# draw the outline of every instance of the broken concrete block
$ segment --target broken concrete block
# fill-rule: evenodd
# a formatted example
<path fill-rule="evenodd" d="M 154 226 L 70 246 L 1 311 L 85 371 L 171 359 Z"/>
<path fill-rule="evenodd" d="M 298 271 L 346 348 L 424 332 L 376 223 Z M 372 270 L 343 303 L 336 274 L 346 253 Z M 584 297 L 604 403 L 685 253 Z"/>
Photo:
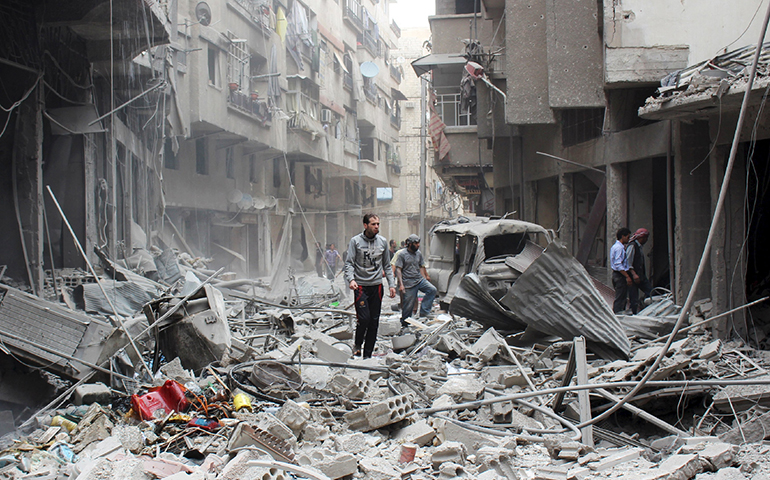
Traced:
<path fill-rule="evenodd" d="M 588 464 L 590 469 L 595 472 L 600 472 L 614 467 L 617 465 L 639 458 L 644 450 L 637 448 L 627 448 L 614 453 L 604 458 L 598 462 Z"/>
<path fill-rule="evenodd" d="M 398 335 L 401 329 L 400 315 L 392 315 L 388 317 L 382 317 L 381 316 L 378 331 L 379 336 L 387 337 L 394 336 Z"/>
<path fill-rule="evenodd" d="M 513 406 L 512 402 L 501 402 L 490 405 L 492 416 L 495 423 L 506 423 L 510 422 Z"/>
<path fill-rule="evenodd" d="M 78 424 L 77 432 L 72 439 L 72 443 L 76 445 L 72 450 L 78 453 L 84 448 L 91 443 L 103 440 L 109 437 L 114 426 L 103 409 L 97 404 L 92 404 L 84 417 Z"/>
<path fill-rule="evenodd" d="M 254 446 L 278 456 L 276 458 L 294 459 L 293 449 L 296 442 L 293 436 L 288 439 L 281 438 L 263 429 L 253 427 L 245 422 L 241 422 L 236 427 L 229 439 L 227 449 L 231 451 L 244 447 Z M 290 432 L 289 427 L 283 427 Z M 279 431 L 285 434 L 285 431 Z"/>
<path fill-rule="evenodd" d="M 360 400 L 364 398 L 368 390 L 368 380 L 365 380 L 341 373 L 336 373 L 331 379 L 327 386 L 333 392 L 355 400 Z"/>
<path fill-rule="evenodd" d="M 322 442 L 327 439 L 330 438 L 331 434 L 330 430 L 327 426 L 314 423 L 308 423 L 304 428 L 301 436 L 303 441 L 314 443 L 318 443 Z"/>
<path fill-rule="evenodd" d="M 710 477 L 713 480 L 747 480 L 747 478 L 739 468 L 733 467 L 727 467 L 719 470 Z"/>
<path fill-rule="evenodd" d="M 439 478 L 445 479 L 449 479 L 460 478 L 464 477 L 465 471 L 462 465 L 452 462 L 449 462 L 440 464 L 439 471 Z"/>
<path fill-rule="evenodd" d="M 249 449 L 239 451 L 236 456 L 225 465 L 222 471 L 216 478 L 219 480 L 232 480 L 255 479 L 271 479 L 270 469 L 265 467 L 251 466 L 247 463 L 253 460 L 268 460 L 272 458 L 262 454 L 257 451 Z"/>
<path fill-rule="evenodd" d="M 139 428 L 135 426 L 123 425 L 119 425 L 112 429 L 112 438 L 117 438 L 125 448 L 135 454 L 139 453 L 145 446 L 144 436 Z"/>
<path fill-rule="evenodd" d="M 722 340 L 717 339 L 704 346 L 701 351 L 698 357 L 700 359 L 712 359 L 717 357 L 721 354 L 722 346 Z"/>
<path fill-rule="evenodd" d="M 321 449 L 319 448 L 304 452 L 297 457 L 297 463 L 302 466 L 311 466 L 319 470 L 332 479 L 338 479 L 356 473 L 358 469 L 358 464 L 356 458 L 351 454 L 347 452 L 333 452 L 327 449 Z"/>
<path fill-rule="evenodd" d="M 436 434 L 435 430 L 428 424 L 427 420 L 423 419 L 398 431 L 393 435 L 393 439 L 399 443 L 413 443 L 422 446 L 429 444 L 432 441 Z"/>
<path fill-rule="evenodd" d="M 514 386 L 522 386 L 527 385 L 526 377 L 522 374 L 520 369 L 510 366 L 486 366 L 482 372 L 482 376 L 487 383 L 496 383 L 507 388 Z M 532 370 L 528 368 L 523 369 L 527 375 L 532 375 Z"/>
<path fill-rule="evenodd" d="M 476 459 L 475 464 L 478 465 L 480 470 L 493 470 L 504 478 L 519 478 L 516 472 L 517 468 L 514 463 L 513 458 L 515 452 L 506 448 L 485 446 L 479 449 L 476 455 Z"/>
<path fill-rule="evenodd" d="M 379 443 L 379 439 L 372 435 L 368 435 L 360 432 L 356 432 L 351 434 L 337 436 L 334 440 L 335 447 L 338 451 L 342 451 L 354 454 L 358 454 L 371 447 Z"/>
<path fill-rule="evenodd" d="M 452 406 L 456 403 L 450 395 L 444 394 L 434 399 L 431 405 L 431 408 L 435 408 L 442 409 Z"/>
<path fill-rule="evenodd" d="M 465 357 L 470 353 L 470 349 L 456 332 L 449 332 L 440 336 L 438 341 L 434 347 L 437 351 L 460 357 Z"/>
<path fill-rule="evenodd" d="M 767 436 L 767 432 L 770 431 L 770 412 L 743 423 L 718 437 L 723 441 L 731 444 L 740 445 L 746 443 L 753 443 L 761 441 Z"/>
<path fill-rule="evenodd" d="M 506 480 L 510 478 L 519 478 L 517 477 L 508 477 L 499 475 L 495 470 L 492 469 L 481 472 L 475 476 L 476 480 Z"/>
<path fill-rule="evenodd" d="M 465 445 L 456 441 L 446 441 L 437 447 L 430 458 L 434 468 L 438 468 L 442 464 L 448 462 L 463 464 L 466 462 L 467 452 Z"/>
<path fill-rule="evenodd" d="M 548 466 L 541 466 L 535 469 L 534 474 L 534 480 L 567 480 L 568 476 L 568 470 L 566 466 L 546 465 Z"/>
<path fill-rule="evenodd" d="M 669 457 L 660 464 L 658 468 L 654 470 L 643 479 L 645 480 L 689 480 L 702 471 L 702 466 L 697 454 L 687 454 L 685 455 L 673 455 Z"/>
<path fill-rule="evenodd" d="M 311 416 L 310 410 L 307 406 L 303 406 L 289 399 L 280 408 L 276 414 L 276 418 L 282 422 L 292 430 L 295 436 L 299 437 L 302 431 L 309 421 Z"/>
<path fill-rule="evenodd" d="M 100 382 L 96 383 L 80 385 L 74 390 L 72 397 L 72 403 L 75 405 L 90 405 L 94 403 L 98 403 L 102 405 L 109 405 L 111 398 L 111 390 L 104 384 Z"/>
<path fill-rule="evenodd" d="M 416 342 L 416 336 L 412 333 L 404 335 L 396 336 L 391 339 L 392 345 L 393 350 L 402 350 L 411 346 Z"/>
<path fill-rule="evenodd" d="M 482 361 L 487 362 L 493 358 L 501 349 L 505 349 L 505 346 L 501 338 L 494 328 L 489 328 L 470 348 L 471 353 L 479 357 Z"/>
<path fill-rule="evenodd" d="M 192 372 L 183 368 L 180 358 L 176 356 L 173 360 L 161 366 L 160 370 L 163 375 L 178 382 L 183 385 L 196 380 Z"/>
<path fill-rule="evenodd" d="M 322 360 L 333 363 L 346 363 L 350 357 L 349 353 L 343 351 L 320 339 L 317 339 L 314 344 L 316 357 Z"/>
<path fill-rule="evenodd" d="M 359 467 L 364 472 L 366 480 L 393 480 L 391 479 L 401 478 L 401 474 L 395 465 L 395 464 L 382 457 L 363 457 L 359 463 Z"/>
<path fill-rule="evenodd" d="M 544 445 L 549 454 L 552 458 L 576 461 L 582 454 L 589 451 L 590 447 L 573 440 L 567 435 L 544 435 Z"/>
<path fill-rule="evenodd" d="M 477 400 L 482 397 L 485 388 L 485 384 L 470 374 L 466 375 L 455 375 L 450 377 L 437 391 L 438 395 L 449 395 L 455 400 L 459 402 L 465 402 Z"/>
<path fill-rule="evenodd" d="M 495 437 L 471 430 L 442 419 L 437 419 L 433 422 L 436 428 L 437 435 L 442 442 L 458 442 L 463 444 L 467 452 L 474 455 L 482 446 L 493 446 L 497 445 L 498 439 Z"/>
<path fill-rule="evenodd" d="M 411 397 L 404 395 L 392 397 L 384 401 L 380 402 L 348 412 L 343 416 L 343 420 L 348 423 L 349 427 L 354 430 L 369 431 L 377 429 L 387 425 L 401 421 L 412 411 L 413 406 Z"/>
<path fill-rule="evenodd" d="M 725 443 L 719 442 L 717 443 L 709 443 L 701 450 L 696 452 L 702 461 L 704 470 L 716 471 L 725 467 L 732 466 L 735 462 L 739 450 L 737 446 Z"/>

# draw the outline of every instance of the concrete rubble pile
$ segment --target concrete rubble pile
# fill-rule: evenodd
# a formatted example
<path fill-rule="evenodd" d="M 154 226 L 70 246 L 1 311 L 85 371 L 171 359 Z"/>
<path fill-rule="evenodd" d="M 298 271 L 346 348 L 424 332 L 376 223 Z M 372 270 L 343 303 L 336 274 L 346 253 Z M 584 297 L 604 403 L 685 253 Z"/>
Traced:
<path fill-rule="evenodd" d="M 592 351 L 581 336 L 571 341 L 539 337 L 533 342 L 477 321 L 440 312 L 428 319 L 409 319 L 410 328 L 403 330 L 399 314 L 381 317 L 377 347 L 371 360 L 351 357 L 356 317 L 335 298 L 298 305 L 275 304 L 227 285 L 192 279 L 175 289 L 165 288 L 126 318 L 85 313 L 32 297 L 5 285 L 0 306 L 0 349 L 17 359 L 43 366 L 47 375 L 59 378 L 58 397 L 47 405 L 28 409 L 24 415 L 0 411 L 0 432 L 10 432 L 0 440 L 0 479 L 266 479 L 299 478 L 524 479 L 547 480 L 630 477 L 644 479 L 767 478 L 770 470 L 763 458 L 770 448 L 762 443 L 770 428 L 770 357 L 741 343 L 713 339 L 708 330 L 709 302 L 699 302 L 689 319 L 691 326 L 664 351 L 663 346 L 679 311 L 668 297 L 659 297 L 636 317 L 618 317 L 630 344 L 628 359 L 606 358 Z M 21 331 L 9 328 L 17 304 L 83 326 L 70 355 L 56 359 L 62 347 L 41 333 L 36 351 Z M 649 373 L 660 356 L 645 388 L 613 415 L 593 425 L 582 425 L 613 407 Z M 4 400 L 11 399 L 9 384 L 21 391 L 25 378 L 3 368 Z"/>

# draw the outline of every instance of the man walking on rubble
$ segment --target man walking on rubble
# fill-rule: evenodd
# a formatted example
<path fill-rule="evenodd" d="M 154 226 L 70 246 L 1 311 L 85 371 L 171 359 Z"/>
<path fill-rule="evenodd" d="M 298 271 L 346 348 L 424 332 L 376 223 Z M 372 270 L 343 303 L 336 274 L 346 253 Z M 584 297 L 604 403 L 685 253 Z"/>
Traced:
<path fill-rule="evenodd" d="M 632 278 L 629 273 L 628 259 L 626 253 L 626 245 L 628 244 L 631 233 L 628 228 L 624 227 L 617 231 L 615 244 L 611 247 L 610 256 L 610 264 L 612 271 L 612 281 L 615 292 L 613 306 L 613 310 L 616 314 L 625 310 L 629 287 L 633 284 Z"/>
<path fill-rule="evenodd" d="M 363 216 L 364 231 L 351 239 L 347 251 L 344 270 L 344 275 L 349 287 L 354 293 L 354 301 L 357 317 L 357 325 L 354 342 L 354 357 L 363 354 L 363 358 L 370 358 L 374 350 L 377 337 L 383 294 L 383 285 L 382 280 L 383 274 L 387 277 L 390 298 L 394 298 L 396 293 L 393 273 L 390 267 L 390 254 L 387 240 L 378 234 L 380 222 L 379 217 L 372 213 L 368 213 Z"/>
<path fill-rule="evenodd" d="M 423 292 L 424 296 L 420 309 L 420 317 L 427 317 L 430 313 L 433 301 L 437 293 L 437 289 L 429 282 L 430 277 L 427 272 L 422 254 L 419 250 L 420 244 L 420 237 L 412 233 L 406 240 L 407 247 L 399 253 L 396 263 L 396 273 L 399 284 L 399 291 L 403 294 L 401 322 L 402 328 L 408 326 L 406 320 L 412 313 L 419 292 Z"/>
<path fill-rule="evenodd" d="M 643 245 L 646 244 L 650 234 L 648 230 L 644 228 L 639 228 L 630 238 L 626 251 L 629 270 L 633 283 L 628 290 L 628 294 L 630 302 L 630 308 L 635 316 L 639 310 L 639 291 L 641 290 L 647 297 L 651 296 L 652 287 L 649 280 L 646 275 Z"/>
<path fill-rule="evenodd" d="M 334 243 L 327 245 L 327 249 L 322 260 L 325 265 L 325 270 L 327 275 L 327 279 L 334 281 L 336 273 L 337 260 L 343 261 L 339 253 L 336 249 Z"/>

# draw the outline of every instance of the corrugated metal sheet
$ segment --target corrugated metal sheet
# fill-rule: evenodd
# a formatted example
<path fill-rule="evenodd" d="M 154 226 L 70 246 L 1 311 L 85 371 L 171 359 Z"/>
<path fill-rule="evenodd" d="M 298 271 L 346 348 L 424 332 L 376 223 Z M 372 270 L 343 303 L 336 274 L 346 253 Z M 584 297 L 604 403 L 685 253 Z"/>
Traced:
<path fill-rule="evenodd" d="M 47 301 L 13 288 L 2 285 L 0 289 L 0 341 L 3 350 L 7 350 L 17 356 L 32 362 L 44 365 L 46 369 L 69 378 L 81 378 L 91 370 L 77 362 L 62 358 L 59 353 L 94 363 L 99 358 L 102 352 L 101 342 L 113 329 L 110 325 L 96 320 L 82 313 L 65 308 L 55 303 Z M 114 347 L 119 349 L 121 344 Z"/>
<path fill-rule="evenodd" d="M 607 359 L 628 358 L 630 350 L 630 344 L 619 321 L 597 290 L 591 278 L 581 264 L 567 252 L 565 247 L 555 240 L 536 261 L 532 263 L 501 300 L 502 304 L 510 308 L 513 313 L 533 328 L 545 333 L 558 336 L 566 340 L 571 340 L 577 336 L 585 336 L 588 347 L 595 353 Z"/>
<path fill-rule="evenodd" d="M 119 315 L 126 317 L 130 317 L 142 310 L 142 306 L 154 298 L 155 289 L 148 291 L 146 285 L 142 285 L 132 282 L 128 282 L 108 280 L 103 280 L 102 284 Z M 77 302 L 82 302 L 83 308 L 86 312 L 114 315 L 113 310 L 98 284 L 84 284 L 75 288 L 74 293 Z"/>
<path fill-rule="evenodd" d="M 472 273 L 464 276 L 457 288 L 449 309 L 451 314 L 471 319 L 504 332 L 517 331 L 523 331 L 527 325 L 516 317 L 516 316 L 501 305 L 481 286 L 479 278 L 476 274 Z"/>
<path fill-rule="evenodd" d="M 528 240 L 523 251 L 517 255 L 506 258 L 505 263 L 507 265 L 520 273 L 522 273 L 538 258 L 542 255 L 544 249 L 540 246 Z"/>

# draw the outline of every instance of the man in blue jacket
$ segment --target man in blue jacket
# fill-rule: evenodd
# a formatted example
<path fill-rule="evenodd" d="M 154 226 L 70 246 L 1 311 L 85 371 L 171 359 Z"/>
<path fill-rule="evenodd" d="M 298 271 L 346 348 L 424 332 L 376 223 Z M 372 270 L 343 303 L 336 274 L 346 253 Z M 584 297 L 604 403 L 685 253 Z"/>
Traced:
<path fill-rule="evenodd" d="M 354 357 L 363 354 L 363 358 L 370 358 L 374 350 L 377 337 L 383 294 L 383 288 L 382 279 L 384 274 L 387 278 L 390 298 L 394 298 L 396 292 L 393 272 L 390 266 L 390 253 L 387 240 L 378 234 L 380 223 L 379 217 L 372 213 L 368 213 L 363 216 L 364 231 L 350 239 L 346 257 L 344 274 L 350 288 L 354 293 L 357 322 L 354 345 Z"/>

